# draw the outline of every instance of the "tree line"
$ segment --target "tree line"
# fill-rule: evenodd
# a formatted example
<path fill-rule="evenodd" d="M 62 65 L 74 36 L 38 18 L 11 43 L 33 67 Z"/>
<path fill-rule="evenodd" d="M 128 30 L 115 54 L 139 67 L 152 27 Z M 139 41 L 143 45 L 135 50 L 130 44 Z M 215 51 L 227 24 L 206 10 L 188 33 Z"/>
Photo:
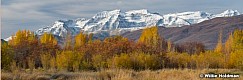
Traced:
<path fill-rule="evenodd" d="M 45 70 L 68 71 L 96 70 L 117 68 L 128 69 L 140 70 L 149 69 L 153 70 L 167 68 L 188 68 L 193 69 L 216 68 L 224 68 L 243 69 L 243 30 L 236 30 L 230 34 L 225 44 L 222 43 L 222 33 L 220 33 L 218 40 L 217 47 L 213 50 L 205 50 L 204 44 L 197 42 L 188 42 L 180 44 L 175 44 L 169 40 L 165 40 L 164 38 L 159 36 L 157 27 L 152 27 L 144 29 L 138 41 L 133 41 L 128 39 L 121 36 L 116 36 L 108 37 L 103 40 L 96 39 L 95 41 L 93 38 L 93 34 L 85 34 L 81 32 L 73 38 L 71 35 L 67 35 L 64 40 L 65 40 L 64 45 L 59 45 L 57 40 L 54 35 L 48 33 L 44 33 L 41 37 L 37 37 L 33 32 L 26 30 L 22 30 L 17 31 L 15 35 L 13 35 L 11 40 L 7 43 L 3 43 L 1 46 L 1 60 L 2 70 L 11 71 L 18 69 L 29 69 L 31 70 L 40 68 Z"/>

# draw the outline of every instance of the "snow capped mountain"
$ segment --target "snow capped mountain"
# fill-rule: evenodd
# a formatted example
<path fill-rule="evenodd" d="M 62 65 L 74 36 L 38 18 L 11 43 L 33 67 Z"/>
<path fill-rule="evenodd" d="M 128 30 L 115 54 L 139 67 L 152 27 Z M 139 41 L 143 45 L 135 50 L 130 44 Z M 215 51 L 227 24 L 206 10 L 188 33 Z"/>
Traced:
<path fill-rule="evenodd" d="M 236 10 L 227 10 L 222 13 L 215 15 L 215 17 L 228 17 L 240 15 L 240 13 Z"/>
<path fill-rule="evenodd" d="M 189 25 L 202 22 L 203 21 L 207 20 L 212 19 L 212 15 L 214 15 L 209 13 L 198 11 L 194 12 L 185 12 L 172 14 L 168 14 L 163 16 L 164 18 L 164 25 L 167 27 L 180 27 L 184 25 Z"/>
<path fill-rule="evenodd" d="M 2 40 L 7 41 L 8 41 L 12 39 L 12 36 L 9 37 Z"/>
<path fill-rule="evenodd" d="M 165 23 L 163 23 L 165 27 L 181 27 L 181 26 L 194 24 L 202 22 L 206 20 L 208 20 L 218 17 L 230 17 L 240 15 L 240 13 L 236 10 L 227 10 L 219 14 L 214 14 L 216 15 L 209 13 L 200 11 L 190 12 L 175 13 L 171 14 L 167 14 L 162 17 L 164 17 L 163 22 Z"/>
<path fill-rule="evenodd" d="M 117 22 L 119 18 L 118 17 L 120 14 L 120 10 L 114 10 L 112 11 L 104 11 L 97 14 L 86 22 L 84 26 L 83 25 L 82 30 L 86 31 L 87 32 L 94 32 L 100 30 L 106 30 L 115 29 L 115 26 L 118 25 L 118 22 Z"/>
<path fill-rule="evenodd" d="M 121 34 L 128 31 L 132 31 L 145 28 L 151 26 L 163 26 L 163 17 L 160 15 L 151 13 L 147 10 L 146 9 L 142 9 L 140 10 L 133 10 L 125 12 L 121 12 L 121 10 L 104 11 L 98 13 L 90 19 L 85 19 L 83 18 L 75 20 L 69 20 L 65 21 L 61 20 L 56 21 L 51 27 L 45 27 L 38 30 L 36 32 L 37 35 L 41 35 L 45 32 L 54 34 L 55 35 L 64 37 L 69 31 L 72 35 L 75 35 L 81 31 L 87 33 L 91 33 L 100 34 L 98 33 L 113 35 Z"/>
<path fill-rule="evenodd" d="M 79 18 L 75 20 L 61 20 L 55 21 L 53 25 L 42 28 L 37 30 L 35 33 L 40 36 L 45 32 L 50 33 L 56 35 L 54 36 L 64 37 L 68 34 L 70 34 L 74 36 L 82 31 L 82 32 L 87 33 L 93 33 L 98 37 L 103 36 L 101 37 L 106 37 L 108 36 L 121 34 L 129 31 L 133 31 L 153 26 L 175 27 L 180 27 L 185 25 L 189 25 L 199 23 L 206 20 L 212 19 L 218 17 L 227 17 L 239 15 L 241 14 L 236 10 L 227 10 L 222 13 L 218 14 L 213 14 L 205 12 L 200 11 L 190 12 L 186 12 L 176 13 L 161 15 L 157 13 L 152 13 L 145 9 L 137 10 L 132 10 L 125 12 L 120 11 L 122 10 L 116 9 L 116 10 L 108 11 L 103 11 L 96 14 L 91 18 L 90 19 L 80 18 Z M 8 40 L 10 39 L 6 39 L 4 40 Z"/>
<path fill-rule="evenodd" d="M 77 34 L 81 31 L 86 33 L 90 33 L 99 34 L 99 36 L 104 36 L 115 35 L 124 33 L 128 31 L 132 31 L 145 28 L 152 26 L 176 27 L 180 27 L 185 25 L 189 25 L 199 23 L 206 20 L 212 19 L 218 17 L 227 17 L 239 15 L 241 14 L 236 10 L 227 10 L 222 13 L 214 15 L 214 14 L 209 13 L 200 11 L 190 12 L 185 12 L 177 13 L 162 15 L 154 13 L 152 13 L 145 9 L 137 10 L 133 10 L 125 12 L 120 11 L 122 10 L 115 9 L 117 10 L 99 12 L 91 18 L 89 19 L 82 18 L 74 20 L 69 20 L 65 21 L 61 20 L 56 21 L 52 26 L 42 28 L 36 31 L 36 34 L 41 35 L 45 32 L 51 33 L 57 36 L 65 37 L 64 36 L 69 33 L 68 32 L 73 35 Z"/>
<path fill-rule="evenodd" d="M 63 37 L 69 33 L 72 35 L 75 35 L 79 33 L 80 32 L 80 28 L 75 26 L 77 25 L 73 23 L 75 22 L 72 20 L 65 21 L 59 20 L 55 22 L 52 27 L 45 27 L 38 30 L 36 32 L 37 35 L 41 35 L 45 33 L 44 32 L 50 33 L 56 35 L 56 36 L 60 36 Z"/>

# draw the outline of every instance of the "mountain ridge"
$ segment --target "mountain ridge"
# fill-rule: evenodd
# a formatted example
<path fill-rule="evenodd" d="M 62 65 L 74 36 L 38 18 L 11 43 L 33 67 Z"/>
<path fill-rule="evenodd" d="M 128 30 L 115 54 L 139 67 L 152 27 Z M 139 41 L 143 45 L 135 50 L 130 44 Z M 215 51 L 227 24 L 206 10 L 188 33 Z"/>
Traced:
<path fill-rule="evenodd" d="M 118 35 L 122 34 L 126 32 L 135 31 L 141 29 L 142 29 L 153 26 L 175 27 L 181 27 L 185 25 L 190 25 L 202 22 L 203 21 L 212 19 L 218 17 L 226 17 L 235 16 L 241 14 L 236 10 L 227 10 L 222 13 L 214 15 L 210 13 L 200 11 L 196 11 L 192 12 L 192 11 L 177 13 L 162 15 L 161 15 L 157 13 L 152 13 L 146 9 L 134 10 L 123 12 L 121 10 L 117 9 L 115 10 L 107 11 L 103 11 L 96 14 L 93 17 L 89 19 L 85 18 L 79 18 L 75 20 L 59 20 L 54 22 L 53 25 L 46 27 L 41 28 L 34 32 L 39 36 L 41 36 L 45 32 L 50 33 L 56 36 L 63 37 L 64 37 L 69 33 L 70 33 L 74 36 L 79 33 L 80 33 L 80 31 L 88 34 L 90 33 L 94 33 L 96 37 L 102 38 L 114 35 Z M 7 38 L 9 39 L 4 39 L 7 41 L 11 38 Z"/>
<path fill-rule="evenodd" d="M 228 17 L 232 16 L 239 15 L 239 12 L 236 10 L 227 10 L 222 13 L 214 15 L 209 13 L 200 11 L 190 12 L 185 12 L 170 14 L 163 15 L 157 14 L 152 13 L 145 9 L 137 10 L 132 10 L 125 12 L 121 12 L 121 10 L 117 9 L 116 10 L 100 12 L 94 15 L 91 19 L 75 20 L 77 21 L 71 20 L 63 21 L 64 24 L 67 24 L 68 27 L 73 27 L 81 30 L 87 33 L 96 33 L 100 31 L 106 31 L 119 29 L 123 29 L 123 31 L 129 30 L 128 31 L 136 30 L 150 26 L 156 26 L 175 27 L 180 27 L 185 25 L 189 25 L 197 23 L 217 17 Z M 40 29 L 35 32 L 39 35 L 42 35 L 43 33 L 38 32 L 42 29 Z M 45 30 L 41 31 L 44 32 L 50 32 L 51 34 L 51 31 Z M 55 34 L 53 35 L 57 35 L 61 36 L 61 34 Z M 55 26 L 55 22 L 52 27 Z M 62 27 L 62 24 L 58 26 Z M 112 35 L 114 34 L 109 33 Z"/>

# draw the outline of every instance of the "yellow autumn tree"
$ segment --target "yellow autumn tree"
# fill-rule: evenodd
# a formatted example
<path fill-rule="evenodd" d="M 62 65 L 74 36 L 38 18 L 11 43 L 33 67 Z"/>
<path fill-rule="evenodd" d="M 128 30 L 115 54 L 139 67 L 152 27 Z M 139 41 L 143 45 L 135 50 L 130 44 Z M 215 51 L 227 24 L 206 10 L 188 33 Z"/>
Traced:
<path fill-rule="evenodd" d="M 233 52 L 232 52 L 230 56 L 229 65 L 231 68 L 237 68 L 243 70 L 243 54 L 242 56 L 243 50 L 237 50 Z"/>
<path fill-rule="evenodd" d="M 231 33 L 225 43 L 224 48 L 225 55 L 224 56 L 224 62 L 225 60 L 224 65 L 225 68 L 230 67 L 229 61 L 230 57 L 230 52 L 231 54 L 233 47 L 232 49 L 233 45 L 233 34 Z"/>
<path fill-rule="evenodd" d="M 44 44 L 57 45 L 57 41 L 53 35 L 51 34 L 49 34 L 45 32 L 42 36 L 40 40 L 41 43 Z"/>
<path fill-rule="evenodd" d="M 81 65 L 82 67 L 81 63 L 83 59 L 83 54 L 71 51 L 62 51 L 64 52 L 57 53 L 56 60 L 58 70 L 73 71 L 78 71 L 80 67 Z"/>
<path fill-rule="evenodd" d="M 232 42 L 233 42 L 232 46 L 232 50 L 230 54 L 229 65 L 231 68 L 238 68 L 243 70 L 243 66 L 242 68 L 243 64 L 243 55 L 242 57 L 243 53 L 243 30 L 237 30 L 239 29 L 235 30 L 233 34 L 233 38 Z"/>
<path fill-rule="evenodd" d="M 22 40 L 24 40 L 23 37 L 21 30 L 18 30 L 15 35 L 12 35 L 11 38 L 13 38 L 9 41 L 9 45 L 15 46 L 16 45 L 20 43 L 21 43 Z"/>
<path fill-rule="evenodd" d="M 108 64 L 106 60 L 105 56 L 103 56 L 99 54 L 97 55 L 92 56 L 92 61 L 93 65 L 97 70 L 101 70 L 101 69 L 109 67 L 108 66 Z"/>
<path fill-rule="evenodd" d="M 8 70 L 12 69 L 10 68 L 12 67 L 10 67 L 12 62 L 14 58 L 14 54 L 13 50 L 8 44 L 4 42 L 4 43 L 1 44 L 1 69 Z"/>
<path fill-rule="evenodd" d="M 28 30 L 29 31 L 25 30 L 20 31 L 22 30 L 18 30 L 15 35 L 13 35 L 11 40 L 9 41 L 9 45 L 14 46 L 21 45 L 25 44 L 26 45 L 29 43 L 34 42 L 32 41 L 36 40 L 36 37 L 34 33 Z"/>
<path fill-rule="evenodd" d="M 152 27 L 144 29 L 138 41 L 139 42 L 140 42 L 150 45 L 154 46 L 158 46 L 159 44 L 160 37 L 158 33 L 158 27 L 154 26 L 156 27 Z"/>
<path fill-rule="evenodd" d="M 218 42 L 214 50 L 214 51 L 218 53 L 222 53 L 223 48 L 222 39 L 222 29 L 219 34 L 218 41 Z"/>
<path fill-rule="evenodd" d="M 51 60 L 53 57 L 52 58 L 50 54 L 42 54 L 40 55 L 42 66 L 45 70 L 46 70 L 50 69 L 51 65 L 50 61 L 51 63 L 50 59 Z"/>
<path fill-rule="evenodd" d="M 225 41 L 225 46 L 224 51 L 225 49 L 226 54 L 228 54 L 232 51 L 233 41 L 233 34 L 231 33 L 228 38 L 226 42 Z"/>
<path fill-rule="evenodd" d="M 87 43 L 87 35 L 86 35 L 81 32 L 75 37 L 75 48 L 77 48 L 83 46 Z"/>
<path fill-rule="evenodd" d="M 167 45 L 167 52 L 171 52 L 172 50 L 172 44 L 171 40 L 168 40 Z"/>
<path fill-rule="evenodd" d="M 29 62 L 27 58 L 28 57 L 34 59 L 32 58 L 37 58 L 35 57 L 29 57 L 29 56 L 37 54 L 36 48 L 38 48 L 35 46 L 38 46 L 38 42 L 37 38 L 34 33 L 28 30 L 18 30 L 15 35 L 13 35 L 11 40 L 9 40 L 8 44 L 13 48 L 16 59 L 15 57 L 15 59 L 17 62 L 18 60 L 17 65 L 23 68 L 27 68 L 29 67 L 28 64 Z"/>
<path fill-rule="evenodd" d="M 93 40 L 93 33 L 90 33 L 88 36 L 88 43 L 91 43 Z"/>
<path fill-rule="evenodd" d="M 69 50 L 73 48 L 73 45 L 72 36 L 70 32 L 68 32 L 65 38 L 64 47 L 64 49 Z"/>
<path fill-rule="evenodd" d="M 242 50 L 243 48 L 243 30 L 240 30 L 238 29 L 234 31 L 233 38 L 233 49 L 236 50 Z"/>
<path fill-rule="evenodd" d="M 41 46 L 40 50 L 41 48 L 40 53 L 43 54 L 47 54 L 45 55 L 50 54 L 53 56 L 55 55 L 59 48 L 58 46 L 58 42 L 55 37 L 51 34 L 47 33 L 45 33 L 41 36 L 40 40 Z"/>

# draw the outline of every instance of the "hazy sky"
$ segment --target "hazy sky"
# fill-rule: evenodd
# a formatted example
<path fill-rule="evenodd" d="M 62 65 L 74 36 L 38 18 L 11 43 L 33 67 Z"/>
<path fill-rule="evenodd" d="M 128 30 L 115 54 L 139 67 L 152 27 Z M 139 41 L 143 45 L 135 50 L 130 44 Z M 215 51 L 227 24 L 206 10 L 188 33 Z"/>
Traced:
<path fill-rule="evenodd" d="M 61 19 L 63 20 L 70 19 L 82 18 L 82 17 L 86 18 L 90 18 L 98 12 L 106 10 L 110 10 L 119 9 L 123 11 L 124 12 L 128 10 L 143 9 L 147 9 L 151 12 L 157 12 L 161 14 L 165 14 L 170 13 L 188 11 L 205 11 L 211 13 L 218 13 L 222 12 L 227 9 L 230 9 L 237 10 L 242 13 L 243 13 L 243 0 L 1 0 L 1 14 L 2 18 L 1 23 L 1 30 L 2 38 L 4 38 L 8 37 L 16 32 L 17 30 L 22 29 L 20 30 L 26 29 L 34 31 L 40 28 L 45 27 L 49 25 L 52 25 L 54 21 Z"/>

